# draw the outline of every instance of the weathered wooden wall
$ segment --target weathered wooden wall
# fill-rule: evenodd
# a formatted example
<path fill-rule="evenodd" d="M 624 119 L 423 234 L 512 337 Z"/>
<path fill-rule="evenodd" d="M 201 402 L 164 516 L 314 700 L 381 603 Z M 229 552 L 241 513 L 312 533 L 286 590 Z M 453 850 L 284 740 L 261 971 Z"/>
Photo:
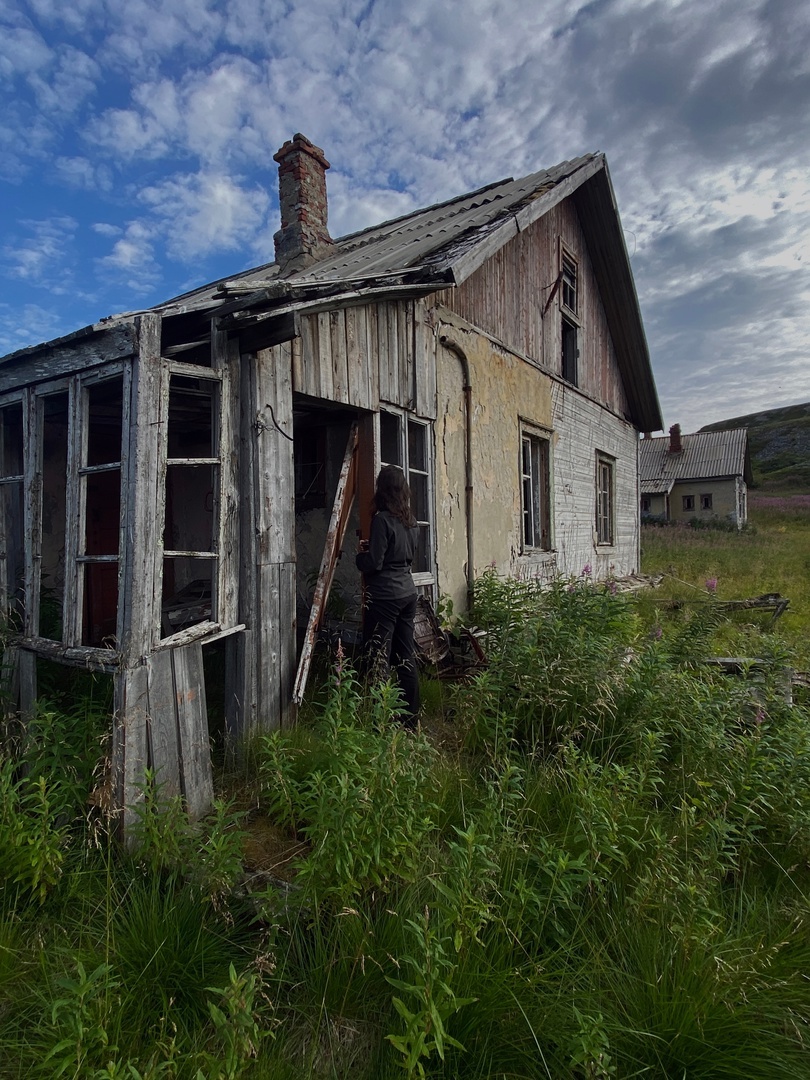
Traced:
<path fill-rule="evenodd" d="M 509 242 L 458 288 L 444 291 L 431 298 L 431 304 L 441 304 L 518 352 L 536 361 L 557 374 L 561 373 L 562 348 L 560 311 L 561 289 L 557 291 L 544 316 L 544 310 L 560 271 L 560 239 L 578 261 L 580 334 L 579 338 L 578 387 L 622 417 L 627 414 L 628 408 L 604 311 L 579 218 L 571 200 L 567 199 Z"/>
<path fill-rule="evenodd" d="M 431 330 L 426 324 L 426 309 L 423 301 L 410 300 L 377 303 L 301 317 L 301 337 L 293 342 L 292 387 L 295 392 L 375 412 L 382 401 L 414 412 L 424 418 L 436 418 L 435 364 Z"/>

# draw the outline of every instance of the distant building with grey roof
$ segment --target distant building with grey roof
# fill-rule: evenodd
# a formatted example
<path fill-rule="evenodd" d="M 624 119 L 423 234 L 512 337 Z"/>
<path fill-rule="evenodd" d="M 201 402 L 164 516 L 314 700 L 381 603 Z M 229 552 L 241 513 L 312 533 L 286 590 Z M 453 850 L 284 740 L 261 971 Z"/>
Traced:
<path fill-rule="evenodd" d="M 747 431 L 745 427 L 726 431 L 706 431 L 682 435 L 679 425 L 673 425 L 668 436 L 642 439 L 639 445 L 639 468 L 641 511 L 642 518 L 650 517 L 673 521 L 724 519 L 733 522 L 739 529 L 747 522 L 747 489 L 752 480 Z"/>

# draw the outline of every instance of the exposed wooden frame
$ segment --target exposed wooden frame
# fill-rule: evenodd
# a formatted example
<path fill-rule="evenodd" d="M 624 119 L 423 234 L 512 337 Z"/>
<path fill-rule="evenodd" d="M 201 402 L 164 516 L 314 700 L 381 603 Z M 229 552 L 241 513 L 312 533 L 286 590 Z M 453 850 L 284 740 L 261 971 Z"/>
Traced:
<path fill-rule="evenodd" d="M 359 442 L 358 424 L 354 423 L 351 428 L 338 482 L 319 573 L 317 580 L 292 696 L 294 704 L 299 705 L 303 700 L 317 634 L 325 609 L 356 491 L 358 446 Z"/>

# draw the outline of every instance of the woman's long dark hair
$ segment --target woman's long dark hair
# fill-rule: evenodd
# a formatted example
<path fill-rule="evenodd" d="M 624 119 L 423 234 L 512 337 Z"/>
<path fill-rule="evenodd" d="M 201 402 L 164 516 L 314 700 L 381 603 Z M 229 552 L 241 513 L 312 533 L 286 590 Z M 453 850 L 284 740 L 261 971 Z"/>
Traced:
<path fill-rule="evenodd" d="M 373 504 L 376 511 L 386 510 L 406 527 L 414 527 L 416 522 L 411 509 L 411 498 L 410 489 L 403 472 L 398 466 L 387 465 L 382 467 L 378 475 L 373 500 Z"/>

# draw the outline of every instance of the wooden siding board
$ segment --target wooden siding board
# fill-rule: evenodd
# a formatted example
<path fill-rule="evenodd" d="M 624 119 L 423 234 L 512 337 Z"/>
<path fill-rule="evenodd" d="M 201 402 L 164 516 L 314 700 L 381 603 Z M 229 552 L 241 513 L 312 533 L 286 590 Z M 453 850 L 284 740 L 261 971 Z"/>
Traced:
<path fill-rule="evenodd" d="M 171 650 L 162 650 L 152 654 L 146 661 L 148 696 L 148 721 L 147 728 L 150 766 L 153 771 L 162 798 L 170 798 L 181 794 L 180 767 L 174 675 Z"/>
<path fill-rule="evenodd" d="M 134 366 L 131 386 L 130 427 L 126 470 L 122 470 L 122 482 L 128 490 L 126 542 L 122 557 L 124 561 L 124 588 L 120 601 L 126 616 L 121 646 L 126 659 L 132 663 L 149 652 L 156 629 L 155 580 L 162 544 L 162 520 L 157 523 L 156 487 L 162 486 L 159 472 L 158 451 L 162 430 L 160 340 L 160 316 L 148 315 L 141 318 L 139 356 Z"/>
<path fill-rule="evenodd" d="M 293 414 L 291 351 L 276 347 L 258 352 L 256 360 L 256 391 L 260 420 L 255 438 L 257 531 L 259 538 L 256 589 L 256 605 L 253 624 L 256 636 L 257 702 L 262 714 L 258 719 L 262 726 L 277 727 L 286 715 L 287 703 L 281 696 L 282 687 L 289 686 L 289 647 L 282 637 L 295 632 L 294 596 L 290 598 L 288 585 L 289 567 L 295 565 L 294 518 L 294 476 L 292 432 Z"/>
<path fill-rule="evenodd" d="M 124 668 L 115 677 L 115 710 L 113 728 L 112 767 L 114 802 L 121 811 L 121 828 L 126 838 L 131 838 L 133 827 L 137 821 L 137 809 L 143 798 L 142 794 L 145 772 L 149 762 L 148 743 L 148 716 L 149 710 L 148 677 L 146 665 L 142 664 L 132 668 Z"/>
<path fill-rule="evenodd" d="M 315 318 L 317 325 L 317 339 L 318 349 L 316 357 L 318 368 L 319 392 L 318 396 L 328 400 L 334 400 L 334 379 L 331 358 L 331 326 L 330 313 L 326 311 L 318 314 Z"/>
<path fill-rule="evenodd" d="M 135 353 L 138 340 L 134 324 L 125 324 L 93 335 L 71 344 L 44 346 L 9 359 L 0 366 L 0 393 L 20 387 L 47 381 L 82 370 L 100 366 Z"/>
<path fill-rule="evenodd" d="M 331 356 L 332 378 L 332 400 L 344 403 L 349 403 L 349 395 L 348 390 L 349 384 L 346 333 L 346 318 L 344 309 L 338 309 L 329 313 L 329 340 Z"/>
<path fill-rule="evenodd" d="M 213 802 L 213 785 L 202 649 L 200 642 L 170 651 L 174 675 L 175 703 L 180 750 L 182 790 L 191 819 L 196 820 L 209 811 Z"/>

